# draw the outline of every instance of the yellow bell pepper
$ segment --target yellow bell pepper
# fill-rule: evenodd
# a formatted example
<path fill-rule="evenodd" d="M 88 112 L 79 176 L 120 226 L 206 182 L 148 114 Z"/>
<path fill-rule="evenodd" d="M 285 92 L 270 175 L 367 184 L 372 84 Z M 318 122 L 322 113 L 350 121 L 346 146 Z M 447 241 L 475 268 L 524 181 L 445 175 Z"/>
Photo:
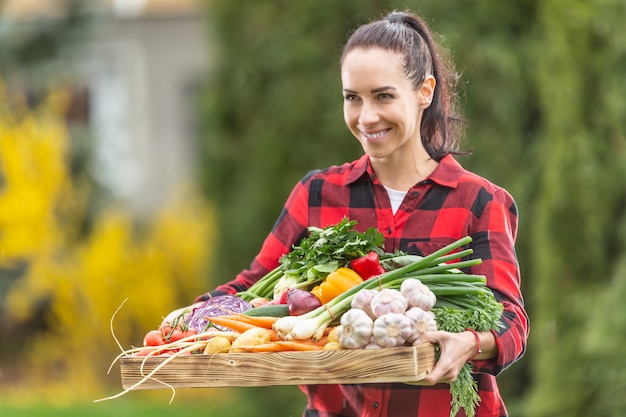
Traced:
<path fill-rule="evenodd" d="M 350 268 L 342 267 L 329 274 L 322 283 L 311 290 L 311 293 L 318 297 L 323 304 L 325 304 L 339 295 L 351 288 L 363 282 L 363 280 L 360 275 Z"/>

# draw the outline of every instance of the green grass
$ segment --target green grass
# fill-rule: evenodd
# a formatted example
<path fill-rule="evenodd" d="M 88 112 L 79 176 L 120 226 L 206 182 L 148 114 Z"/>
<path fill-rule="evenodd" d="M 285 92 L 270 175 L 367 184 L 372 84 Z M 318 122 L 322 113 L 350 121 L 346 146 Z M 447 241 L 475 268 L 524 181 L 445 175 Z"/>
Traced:
<path fill-rule="evenodd" d="M 95 403 L 91 397 L 82 402 L 67 405 L 37 404 L 30 403 L 16 404 L 15 399 L 0 397 L 0 416 L 5 417 L 158 417 L 162 416 L 185 417 L 250 417 L 300 417 L 307 399 L 296 387 L 269 387 L 255 388 L 178 390 L 172 404 L 169 404 L 171 392 L 167 390 L 151 391 L 134 391 L 116 399 Z"/>
<path fill-rule="evenodd" d="M 116 402 L 111 402 L 107 404 L 80 404 L 65 406 L 41 405 L 17 407 L 9 407 L 0 405 L 0 414 L 4 417 L 116 417 L 121 417 L 166 416 L 170 415 L 179 417 L 204 416 L 218 416 L 220 411 L 216 411 L 216 414 L 211 413 L 208 407 L 203 408 L 198 405 L 164 405 L 153 402 L 143 402 L 123 400 Z"/>

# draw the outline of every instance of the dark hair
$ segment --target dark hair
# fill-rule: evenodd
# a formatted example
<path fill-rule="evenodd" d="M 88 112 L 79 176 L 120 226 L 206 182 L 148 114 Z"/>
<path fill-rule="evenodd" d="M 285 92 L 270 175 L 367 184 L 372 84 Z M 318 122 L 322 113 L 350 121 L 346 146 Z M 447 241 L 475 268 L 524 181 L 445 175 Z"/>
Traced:
<path fill-rule="evenodd" d="M 404 58 L 404 69 L 407 77 L 412 80 L 415 88 L 419 88 L 426 76 L 432 74 L 437 81 L 431 105 L 424 111 L 421 127 L 421 136 L 423 144 L 430 157 L 438 161 L 449 153 L 460 154 L 458 148 L 463 131 L 462 119 L 456 115 L 458 104 L 458 98 L 455 91 L 457 76 L 452 64 L 434 39 L 427 25 L 422 18 L 411 13 L 394 11 L 381 19 L 362 25 L 354 31 L 344 46 L 340 61 L 342 65 L 346 55 L 354 49 L 375 47 L 400 53 Z"/>

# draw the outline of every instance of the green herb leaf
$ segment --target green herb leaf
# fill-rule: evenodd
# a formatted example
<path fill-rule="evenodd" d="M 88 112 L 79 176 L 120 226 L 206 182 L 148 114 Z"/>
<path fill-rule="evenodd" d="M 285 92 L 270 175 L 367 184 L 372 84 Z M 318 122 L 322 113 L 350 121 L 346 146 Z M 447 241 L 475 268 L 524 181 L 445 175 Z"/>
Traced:
<path fill-rule="evenodd" d="M 344 217 L 339 223 L 324 228 L 314 227 L 308 227 L 309 234 L 298 245 L 294 245 L 291 251 L 280 258 L 280 263 L 283 270 L 295 271 L 311 284 L 323 280 L 327 274 L 342 266 L 347 266 L 351 260 L 356 259 L 371 251 L 375 251 L 382 254 L 382 249 L 384 242 L 384 236 L 373 227 L 369 228 L 364 232 L 359 232 L 353 229 L 357 222 Z M 316 268 L 312 272 L 311 268 Z"/>
<path fill-rule="evenodd" d="M 477 392 L 478 388 L 477 384 L 472 375 L 470 364 L 465 364 L 458 374 L 457 379 L 450 384 L 450 391 L 452 398 L 450 416 L 456 416 L 462 407 L 468 417 L 475 417 L 475 409 L 480 402 L 480 398 Z"/>

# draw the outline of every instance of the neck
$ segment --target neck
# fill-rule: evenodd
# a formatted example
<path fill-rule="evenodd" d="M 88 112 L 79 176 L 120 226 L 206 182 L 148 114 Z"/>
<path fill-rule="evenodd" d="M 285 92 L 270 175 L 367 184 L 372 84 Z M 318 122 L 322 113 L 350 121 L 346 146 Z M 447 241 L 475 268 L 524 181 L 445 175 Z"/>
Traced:
<path fill-rule="evenodd" d="M 407 191 L 416 184 L 429 176 L 439 164 L 424 152 L 417 155 L 412 155 L 412 157 L 396 158 L 391 157 L 381 158 L 370 158 L 374 172 L 379 180 L 385 186 L 400 191 Z"/>

